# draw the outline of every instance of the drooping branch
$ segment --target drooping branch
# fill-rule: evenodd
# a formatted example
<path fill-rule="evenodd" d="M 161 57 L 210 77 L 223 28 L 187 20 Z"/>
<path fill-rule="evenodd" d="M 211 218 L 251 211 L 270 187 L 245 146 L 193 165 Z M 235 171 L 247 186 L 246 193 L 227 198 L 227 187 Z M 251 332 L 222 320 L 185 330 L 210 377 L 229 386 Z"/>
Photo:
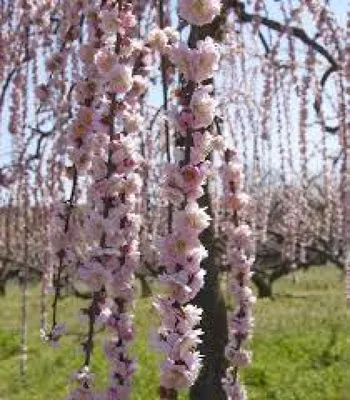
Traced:
<path fill-rule="evenodd" d="M 333 73 L 338 71 L 339 67 L 336 65 L 332 64 L 324 73 L 320 81 L 321 89 L 325 89 L 324 88 L 328 80 Z M 319 115 L 321 111 L 322 97 L 322 91 L 320 91 L 319 95 L 316 99 L 314 103 L 314 108 L 317 114 L 318 115 Z M 328 126 L 325 126 L 325 131 L 332 134 L 336 134 L 339 130 L 339 126 L 332 127 Z"/>
<path fill-rule="evenodd" d="M 297 27 L 287 26 L 275 20 L 255 14 L 247 13 L 245 10 L 245 6 L 242 2 L 235 0 L 228 0 L 224 2 L 224 10 L 222 14 L 226 15 L 229 9 L 234 9 L 235 12 L 238 18 L 241 23 L 252 23 L 258 19 L 261 25 L 273 30 L 282 34 L 285 33 L 295 37 L 296 38 L 306 45 L 309 46 L 326 59 L 330 65 L 322 76 L 320 83 L 322 90 L 325 86 L 327 81 L 332 74 L 341 68 L 335 59 L 325 47 L 320 44 L 314 39 L 308 36 L 304 29 Z M 321 93 L 314 103 L 314 108 L 318 116 L 320 114 L 321 102 Z M 269 48 L 265 39 L 261 32 L 259 30 L 259 37 L 263 45 L 266 54 L 269 54 Z M 339 130 L 339 126 L 331 127 L 326 125 L 325 129 L 327 133 L 335 134 Z"/>
<path fill-rule="evenodd" d="M 27 54 L 20 63 L 20 64 L 14 67 L 8 74 L 2 86 L 2 88 L 0 96 L 0 109 L 2 109 L 6 94 L 8 87 L 9 87 L 12 80 L 16 73 L 20 71 L 21 67 L 31 60 L 31 58 L 32 58 L 30 54 Z"/>
<path fill-rule="evenodd" d="M 287 26 L 279 22 L 272 19 L 255 14 L 248 13 L 245 11 L 245 7 L 243 3 L 236 0 L 228 0 L 224 2 L 224 8 L 228 9 L 233 8 L 238 18 L 241 23 L 251 23 L 258 19 L 260 23 L 268 28 L 281 33 L 286 33 L 297 38 L 302 42 L 308 46 L 310 46 L 317 52 L 323 56 L 332 66 L 338 70 L 340 68 L 334 57 L 330 54 L 328 50 L 313 39 L 309 37 L 307 33 L 301 28 L 297 27 Z"/>

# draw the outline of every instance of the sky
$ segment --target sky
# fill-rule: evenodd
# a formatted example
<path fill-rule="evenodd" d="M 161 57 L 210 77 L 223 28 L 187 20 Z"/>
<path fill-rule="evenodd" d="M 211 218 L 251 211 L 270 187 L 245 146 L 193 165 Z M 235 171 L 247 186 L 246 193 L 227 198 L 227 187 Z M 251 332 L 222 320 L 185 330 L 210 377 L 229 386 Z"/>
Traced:
<path fill-rule="evenodd" d="M 11 140 L 10 136 L 7 131 L 8 121 L 8 113 L 5 112 L 2 116 L 1 132 L 0 137 L 0 167 L 5 164 L 9 163 L 10 159 L 11 149 Z M 337 20 L 340 22 L 340 26 L 346 28 L 346 13 L 349 6 L 347 0 L 329 0 L 330 7 L 333 11 Z M 272 5 L 276 4 L 276 0 L 267 0 L 266 5 L 270 12 L 269 17 L 279 19 L 280 16 L 278 14 L 271 11 L 277 8 Z M 160 99 L 159 89 L 156 87 L 151 90 L 151 99 L 155 104 L 159 103 Z M 304 28 L 306 31 L 308 30 L 307 21 Z M 300 2 L 291 0 L 295 4 Z M 248 4 L 251 2 L 247 1 L 246 3 Z"/>

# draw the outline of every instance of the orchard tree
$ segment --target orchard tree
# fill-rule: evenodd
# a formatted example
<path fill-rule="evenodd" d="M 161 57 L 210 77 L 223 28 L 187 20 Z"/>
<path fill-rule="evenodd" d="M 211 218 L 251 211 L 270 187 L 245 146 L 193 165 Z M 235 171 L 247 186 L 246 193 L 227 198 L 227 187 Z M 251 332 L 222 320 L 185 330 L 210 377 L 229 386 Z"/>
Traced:
<path fill-rule="evenodd" d="M 284 274 L 291 266 L 314 263 L 314 252 L 347 267 L 350 300 L 350 216 L 349 41 L 349 13 L 345 22 L 346 3 L 316 0 L 291 1 L 183 0 L 127 1 L 123 0 L 2 0 L 0 7 L 1 30 L 0 41 L 0 113 L 4 151 L 0 166 L 1 202 L 1 277 L 10 276 L 9 264 L 19 277 L 22 293 L 22 347 L 21 372 L 25 374 L 27 307 L 27 282 L 36 269 L 42 277 L 41 303 L 42 339 L 55 344 L 65 332 L 58 307 L 66 277 L 92 295 L 83 311 L 87 323 L 82 364 L 75 374 L 76 384 L 68 399 L 129 399 L 136 366 L 128 351 L 134 338 L 133 311 L 135 273 L 150 273 L 164 288 L 161 295 L 154 294 L 154 306 L 161 320 L 154 337 L 155 347 L 164 354 L 160 369 L 159 398 L 175 399 L 181 390 L 190 388 L 190 399 L 245 399 L 248 395 L 240 377 L 240 368 L 250 365 L 252 357 L 246 343 L 252 333 L 254 295 L 250 284 L 267 274 Z M 97 327 L 105 327 L 104 353 L 109 364 L 108 385 L 100 393 L 95 389 L 91 364 Z M 221 289 L 221 272 L 228 272 L 228 286 L 235 307 L 228 312 Z M 51 319 L 46 318 L 47 290 L 53 289 Z M 270 273 L 263 257 L 267 248 L 275 266 Z"/>

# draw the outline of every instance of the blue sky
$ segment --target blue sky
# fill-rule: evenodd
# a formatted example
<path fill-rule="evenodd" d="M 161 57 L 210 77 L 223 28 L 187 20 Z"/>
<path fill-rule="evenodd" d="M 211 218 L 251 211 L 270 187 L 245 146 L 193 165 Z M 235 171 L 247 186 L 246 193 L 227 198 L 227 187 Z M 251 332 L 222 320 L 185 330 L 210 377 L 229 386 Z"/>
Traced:
<path fill-rule="evenodd" d="M 11 140 L 9 135 L 7 132 L 8 118 L 8 114 L 4 113 L 2 121 L 0 140 L 0 166 L 9 162 L 10 161 L 11 147 Z M 341 26 L 345 28 L 346 27 L 347 9 L 348 9 L 347 0 L 330 0 L 329 4 Z M 154 88 L 152 92 L 152 96 L 155 103 L 159 103 L 159 99 L 160 97 L 157 92 L 157 88 Z M 272 0 L 267 0 L 266 3 L 270 11 L 276 8 L 272 5 L 276 5 L 276 1 Z M 278 18 L 279 17 L 276 13 L 270 12 L 270 18 Z M 308 26 L 305 26 L 304 29 L 308 31 Z M 292 3 L 300 3 L 294 1 Z"/>

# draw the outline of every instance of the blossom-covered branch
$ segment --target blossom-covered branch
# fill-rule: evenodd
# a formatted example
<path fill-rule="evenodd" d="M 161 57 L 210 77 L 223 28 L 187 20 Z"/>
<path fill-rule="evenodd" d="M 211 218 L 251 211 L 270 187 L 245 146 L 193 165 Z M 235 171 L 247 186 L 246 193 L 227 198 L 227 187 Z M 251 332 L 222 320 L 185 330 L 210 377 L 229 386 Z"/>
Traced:
<path fill-rule="evenodd" d="M 183 84 L 177 89 L 177 98 L 171 116 L 171 121 L 176 134 L 178 161 L 167 165 L 165 171 L 166 177 L 163 187 L 163 192 L 166 199 L 173 204 L 174 210 L 171 232 L 159 241 L 160 261 L 161 267 L 159 279 L 166 286 L 167 294 L 158 298 L 154 304 L 161 317 L 161 325 L 156 339 L 157 347 L 165 353 L 166 358 L 161 367 L 160 382 L 160 396 L 163 400 L 176 398 L 178 390 L 192 386 L 198 376 L 201 364 L 201 356 L 196 349 L 202 333 L 197 327 L 201 318 L 202 310 L 190 303 L 204 285 L 205 270 L 201 268 L 201 262 L 208 255 L 199 238 L 200 234 L 209 226 L 210 218 L 205 209 L 199 208 L 198 199 L 204 194 L 203 187 L 207 181 L 210 163 L 207 159 L 215 140 L 210 131 L 215 115 L 216 102 L 212 94 L 212 87 L 204 82 L 211 79 L 214 72 L 218 67 L 219 55 L 217 47 L 211 38 L 191 43 L 192 48 L 183 42 L 178 42 L 176 35 L 172 33 L 170 27 L 152 32 L 150 41 L 152 46 L 177 67 Z M 198 1 L 179 1 L 179 16 L 193 25 L 202 25 L 211 22 L 220 11 L 220 1 L 203 1 L 198 7 Z"/>
<path fill-rule="evenodd" d="M 251 364 L 251 353 L 241 348 L 251 333 L 253 321 L 251 308 L 255 298 L 249 286 L 251 275 L 251 270 L 254 263 L 254 245 L 251 227 L 241 221 L 240 214 L 249 204 L 249 197 L 242 192 L 243 182 L 243 172 L 235 150 L 227 149 L 225 153 L 225 159 L 222 168 L 223 192 L 223 208 L 227 211 L 226 220 L 223 227 L 227 241 L 227 261 L 230 267 L 228 284 L 230 292 L 234 294 L 234 310 L 230 313 L 228 321 L 229 335 L 229 341 L 225 349 L 225 353 L 230 365 L 223 380 L 223 386 L 229 400 L 243 400 L 247 398 L 247 394 L 239 378 L 238 369 Z"/>

